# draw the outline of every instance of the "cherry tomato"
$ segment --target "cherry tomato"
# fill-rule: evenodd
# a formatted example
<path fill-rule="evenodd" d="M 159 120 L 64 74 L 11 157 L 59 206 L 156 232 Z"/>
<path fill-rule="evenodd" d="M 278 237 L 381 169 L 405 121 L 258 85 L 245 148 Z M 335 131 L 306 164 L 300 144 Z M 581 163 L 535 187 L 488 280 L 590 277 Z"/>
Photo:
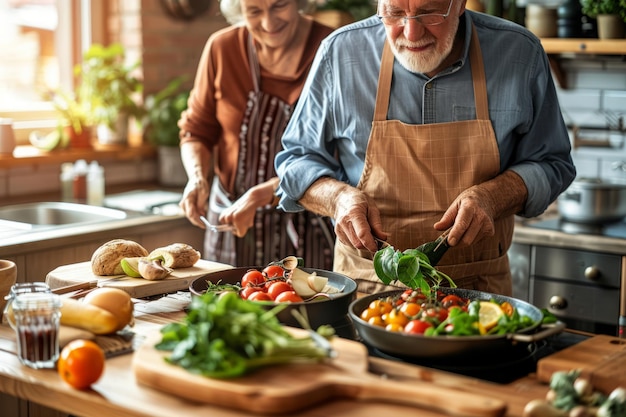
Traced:
<path fill-rule="evenodd" d="M 417 315 L 421 310 L 421 308 L 419 304 L 412 302 L 404 302 L 400 308 L 400 311 L 408 317 L 413 317 Z"/>
<path fill-rule="evenodd" d="M 280 303 L 287 302 L 287 303 L 292 302 L 301 302 L 304 300 L 294 291 L 286 291 L 281 293 L 276 297 L 275 301 Z"/>
<path fill-rule="evenodd" d="M 396 323 L 392 323 L 385 326 L 385 330 L 392 332 L 402 332 L 403 330 L 403 326 L 401 325 Z"/>
<path fill-rule="evenodd" d="M 433 318 L 439 321 L 440 322 L 444 321 L 448 316 L 448 310 L 444 308 L 438 307 L 431 307 L 426 310 L 426 316 L 429 317 Z"/>
<path fill-rule="evenodd" d="M 404 327 L 404 331 L 405 333 L 416 334 L 424 334 L 424 333 L 428 328 L 432 327 L 432 324 L 428 322 L 420 320 L 412 320 Z"/>
<path fill-rule="evenodd" d="M 444 296 L 441 302 L 443 306 L 443 307 L 448 308 L 452 306 L 463 306 L 465 303 L 466 305 L 465 300 L 458 296 L 453 294 L 449 294 L 449 295 Z"/>
<path fill-rule="evenodd" d="M 247 300 L 254 301 L 273 301 L 272 299 L 266 292 L 262 291 L 257 291 L 255 292 L 251 293 Z"/>
<path fill-rule="evenodd" d="M 379 299 L 373 301 L 369 304 L 369 308 L 379 312 L 380 315 L 387 313 L 389 313 L 393 308 L 393 307 L 391 303 L 387 301 Z"/>
<path fill-rule="evenodd" d="M 284 292 L 289 291 L 293 291 L 293 287 L 288 283 L 284 281 L 275 281 L 270 284 L 267 290 L 268 295 L 274 300 L 276 299 L 278 295 Z"/>
<path fill-rule="evenodd" d="M 403 327 L 409 322 L 409 318 L 405 315 L 397 310 L 394 309 L 389 312 L 382 315 L 383 320 L 386 325 L 395 324 L 399 325 Z"/>
<path fill-rule="evenodd" d="M 500 303 L 500 307 L 505 314 L 510 317 L 513 315 L 514 311 L 514 307 L 510 303 L 505 301 L 501 305 Z"/>
<path fill-rule="evenodd" d="M 284 273 L 285 271 L 281 266 L 277 265 L 269 265 L 263 269 L 263 274 L 268 278 L 284 277 Z"/>
<path fill-rule="evenodd" d="M 244 287 L 258 285 L 265 283 L 265 278 L 261 272 L 257 270 L 251 270 L 246 272 L 242 278 L 241 282 L 241 286 Z"/>
<path fill-rule="evenodd" d="M 240 297 L 243 299 L 249 299 L 250 296 L 254 293 L 260 291 L 260 287 L 251 286 L 247 286 L 242 289 L 239 293 Z"/>
<path fill-rule="evenodd" d="M 368 319 L 368 324 L 376 326 L 385 327 L 385 324 L 381 316 L 374 316 Z"/>

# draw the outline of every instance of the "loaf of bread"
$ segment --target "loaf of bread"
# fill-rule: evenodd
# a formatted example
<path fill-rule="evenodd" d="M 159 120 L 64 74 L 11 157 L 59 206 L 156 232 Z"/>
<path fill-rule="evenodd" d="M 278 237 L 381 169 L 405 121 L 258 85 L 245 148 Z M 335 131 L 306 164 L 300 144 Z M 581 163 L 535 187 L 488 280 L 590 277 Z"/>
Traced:
<path fill-rule="evenodd" d="M 92 272 L 96 275 L 104 276 L 113 275 L 125 275 L 120 263 L 123 258 L 140 257 L 144 257 L 148 255 L 148 251 L 142 246 L 136 242 L 130 240 L 120 239 L 115 239 L 105 243 L 94 252 L 91 259 Z"/>
<path fill-rule="evenodd" d="M 154 249 L 148 256 L 149 259 L 160 259 L 165 267 L 176 269 L 177 268 L 185 268 L 193 266 L 201 257 L 200 252 L 196 250 L 190 245 L 182 243 L 174 243 L 164 247 Z"/>

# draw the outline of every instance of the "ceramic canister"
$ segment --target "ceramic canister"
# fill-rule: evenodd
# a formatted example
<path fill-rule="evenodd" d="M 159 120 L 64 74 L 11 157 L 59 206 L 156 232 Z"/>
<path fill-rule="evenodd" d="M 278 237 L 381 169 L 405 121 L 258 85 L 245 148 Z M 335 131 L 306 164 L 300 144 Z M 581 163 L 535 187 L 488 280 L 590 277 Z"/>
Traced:
<path fill-rule="evenodd" d="M 526 16 L 525 20 L 526 26 L 532 33 L 539 37 L 557 37 L 557 9 L 546 7 L 542 5 L 529 3 L 526 9 Z"/>
<path fill-rule="evenodd" d="M 12 154 L 16 146 L 16 142 L 13 127 L 13 123 L 12 119 L 6 118 L 0 118 L 0 154 Z"/>

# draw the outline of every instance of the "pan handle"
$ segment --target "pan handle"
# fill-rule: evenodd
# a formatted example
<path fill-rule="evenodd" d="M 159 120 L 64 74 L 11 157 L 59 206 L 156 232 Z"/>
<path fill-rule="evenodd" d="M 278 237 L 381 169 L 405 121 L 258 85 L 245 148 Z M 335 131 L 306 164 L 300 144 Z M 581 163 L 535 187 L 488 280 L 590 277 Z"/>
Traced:
<path fill-rule="evenodd" d="M 550 324 L 543 324 L 540 331 L 532 334 L 511 334 L 508 336 L 511 340 L 528 343 L 533 342 L 544 339 L 548 337 L 562 332 L 566 328 L 566 324 L 562 321 L 558 321 Z"/>

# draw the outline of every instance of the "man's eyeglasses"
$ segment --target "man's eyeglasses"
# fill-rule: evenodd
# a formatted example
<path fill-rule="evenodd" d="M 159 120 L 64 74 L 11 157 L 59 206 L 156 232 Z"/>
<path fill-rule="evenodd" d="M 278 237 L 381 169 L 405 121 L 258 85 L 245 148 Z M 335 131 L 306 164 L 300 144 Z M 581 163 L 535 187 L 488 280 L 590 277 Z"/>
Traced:
<path fill-rule="evenodd" d="M 431 26 L 442 24 L 449 15 L 450 13 L 452 4 L 454 0 L 450 0 L 447 12 L 445 14 L 435 13 L 420 14 L 415 16 L 397 15 L 385 15 L 387 16 L 377 15 L 380 20 L 386 25 L 390 26 L 401 27 L 406 25 L 409 19 L 414 19 L 422 25 Z"/>

